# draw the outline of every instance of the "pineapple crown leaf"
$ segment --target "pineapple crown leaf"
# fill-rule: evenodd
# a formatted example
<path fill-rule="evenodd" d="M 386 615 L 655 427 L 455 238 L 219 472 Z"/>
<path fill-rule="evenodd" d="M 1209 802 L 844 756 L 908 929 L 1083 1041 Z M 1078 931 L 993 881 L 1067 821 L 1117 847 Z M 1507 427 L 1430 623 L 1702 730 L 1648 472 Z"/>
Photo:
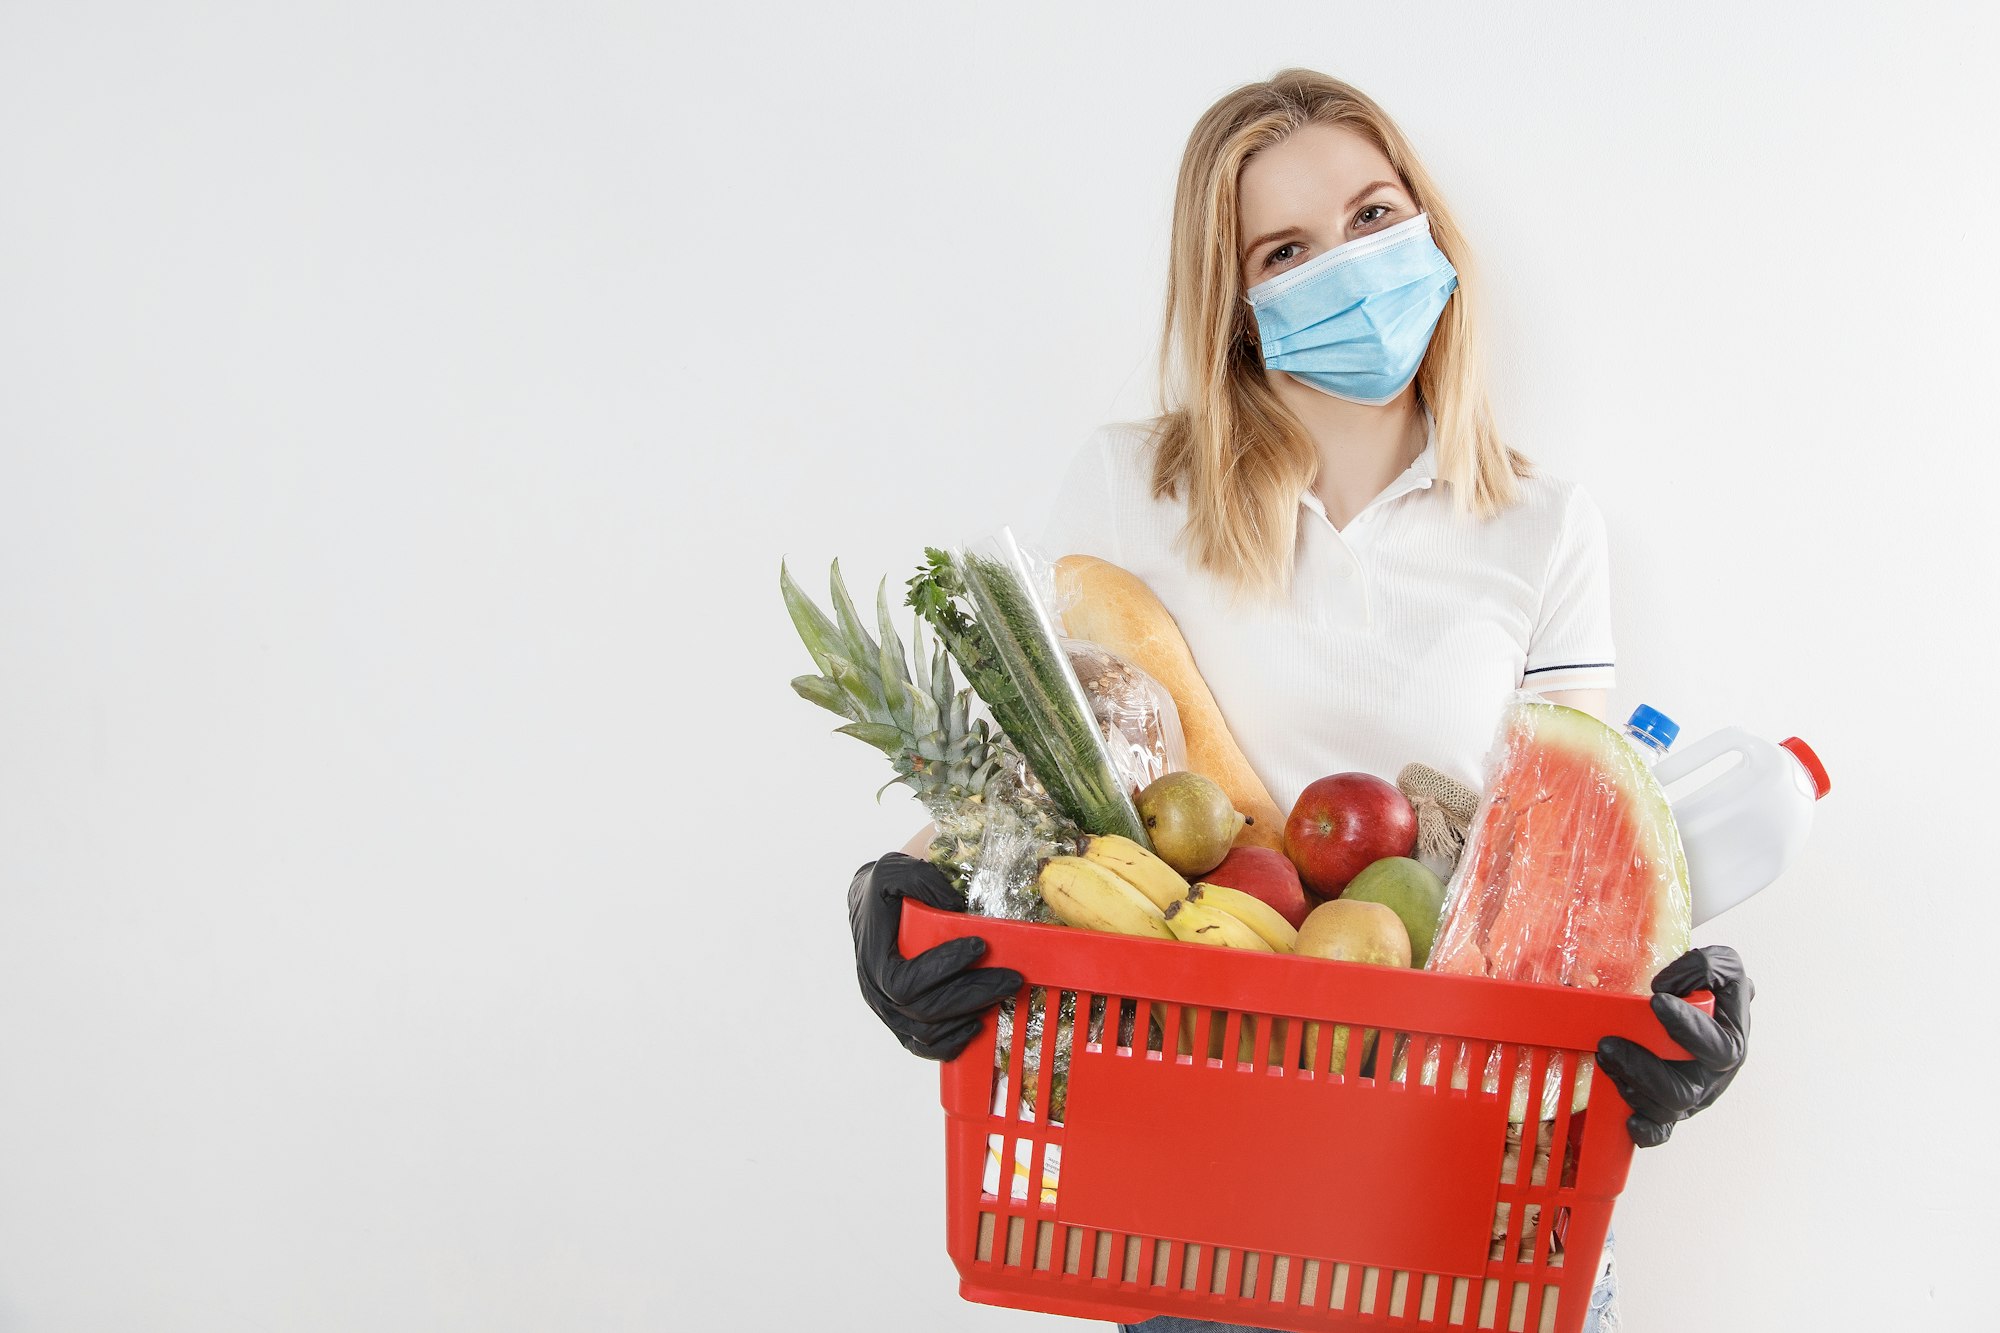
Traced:
<path fill-rule="evenodd" d="M 802 675 L 792 679 L 791 686 L 798 695 L 810 702 L 855 721 L 863 720 L 846 694 L 835 682 L 822 676 L 812 675 Z"/>
<path fill-rule="evenodd" d="M 910 717 L 913 691 L 908 686 L 908 662 L 904 647 L 891 622 L 886 575 L 878 585 L 877 614 L 878 629 L 881 636 L 879 651 L 879 670 L 884 701 L 891 713 L 906 726 L 911 726 L 917 719 Z"/>
<path fill-rule="evenodd" d="M 900 756 L 905 749 L 905 735 L 899 727 L 885 723 L 861 719 L 834 729 L 837 733 L 851 736 L 879 749 L 893 758 Z"/>
<path fill-rule="evenodd" d="M 828 674 L 866 718 L 880 713 L 878 692 L 864 674 L 844 656 L 829 654 Z"/>
<path fill-rule="evenodd" d="M 831 595 L 839 625 L 852 664 L 868 682 L 873 693 L 879 694 L 881 689 L 879 677 L 881 648 L 860 619 L 840 573 L 838 559 L 834 559 L 830 575 Z"/>
<path fill-rule="evenodd" d="M 840 638 L 837 628 L 799 588 L 791 577 L 785 563 L 781 558 L 781 592 L 794 627 L 822 674 L 829 674 L 829 658 Z"/>

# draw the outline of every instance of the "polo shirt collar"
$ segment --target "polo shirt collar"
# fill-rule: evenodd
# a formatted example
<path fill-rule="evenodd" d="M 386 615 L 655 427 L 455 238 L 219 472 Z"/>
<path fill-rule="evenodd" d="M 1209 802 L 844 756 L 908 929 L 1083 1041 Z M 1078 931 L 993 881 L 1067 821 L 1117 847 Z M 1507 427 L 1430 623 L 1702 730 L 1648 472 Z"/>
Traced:
<path fill-rule="evenodd" d="M 1427 434 L 1425 446 L 1416 459 L 1378 495 L 1364 506 L 1361 513 L 1394 500 L 1412 491 L 1429 488 L 1437 481 L 1435 420 L 1427 405 L 1422 408 L 1426 422 Z M 1301 502 L 1323 518 L 1327 517 L 1323 504 L 1309 487 L 1301 491 Z"/>

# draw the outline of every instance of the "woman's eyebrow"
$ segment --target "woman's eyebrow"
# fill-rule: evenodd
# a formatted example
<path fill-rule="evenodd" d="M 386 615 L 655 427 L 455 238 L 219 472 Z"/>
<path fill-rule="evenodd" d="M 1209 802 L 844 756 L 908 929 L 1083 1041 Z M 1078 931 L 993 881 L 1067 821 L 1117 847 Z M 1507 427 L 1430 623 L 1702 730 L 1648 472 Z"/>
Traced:
<path fill-rule="evenodd" d="M 1296 226 L 1289 226 L 1256 238 L 1245 247 L 1242 256 L 1246 259 L 1259 247 L 1272 241 L 1303 234 L 1302 229 Z M 1348 200 L 1341 211 L 1352 209 L 1370 194 L 1381 188 L 1396 188 L 1395 183 L 1387 180 L 1378 180 L 1369 183 Z"/>

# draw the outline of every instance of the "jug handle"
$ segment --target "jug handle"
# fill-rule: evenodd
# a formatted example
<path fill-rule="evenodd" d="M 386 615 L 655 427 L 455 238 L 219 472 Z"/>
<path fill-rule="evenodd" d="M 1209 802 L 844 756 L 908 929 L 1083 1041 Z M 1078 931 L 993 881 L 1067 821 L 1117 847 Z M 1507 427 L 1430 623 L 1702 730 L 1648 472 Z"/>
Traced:
<path fill-rule="evenodd" d="M 1653 775 L 1662 788 L 1700 769 L 1709 763 L 1733 753 L 1742 753 L 1748 758 L 1743 742 L 1726 730 L 1704 738 L 1688 748 L 1668 754 L 1653 765 Z"/>

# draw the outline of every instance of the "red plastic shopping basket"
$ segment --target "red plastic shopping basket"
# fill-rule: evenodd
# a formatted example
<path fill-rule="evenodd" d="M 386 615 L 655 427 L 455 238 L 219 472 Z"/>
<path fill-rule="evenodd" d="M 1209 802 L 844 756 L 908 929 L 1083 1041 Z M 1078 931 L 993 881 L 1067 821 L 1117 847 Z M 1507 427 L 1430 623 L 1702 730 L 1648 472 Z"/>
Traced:
<path fill-rule="evenodd" d="M 1632 1160 L 1625 1102 L 1581 1061 L 1609 1033 L 1680 1059 L 1643 997 L 1159 941 L 942 911 L 905 899 L 899 941 L 906 956 L 958 935 L 979 934 L 989 943 L 981 964 L 1017 968 L 1025 984 L 1001 1009 L 1013 1036 L 996 1056 L 996 1017 L 941 1074 L 947 1122 L 947 1247 L 969 1300 L 1100 1320 L 1131 1323 L 1158 1314 L 1302 1331 L 1378 1326 L 1576 1333 L 1582 1324 L 1611 1214 Z M 1049 1108 L 1061 1060 L 1067 1059 L 1066 1104 L 1053 1124 Z"/>

